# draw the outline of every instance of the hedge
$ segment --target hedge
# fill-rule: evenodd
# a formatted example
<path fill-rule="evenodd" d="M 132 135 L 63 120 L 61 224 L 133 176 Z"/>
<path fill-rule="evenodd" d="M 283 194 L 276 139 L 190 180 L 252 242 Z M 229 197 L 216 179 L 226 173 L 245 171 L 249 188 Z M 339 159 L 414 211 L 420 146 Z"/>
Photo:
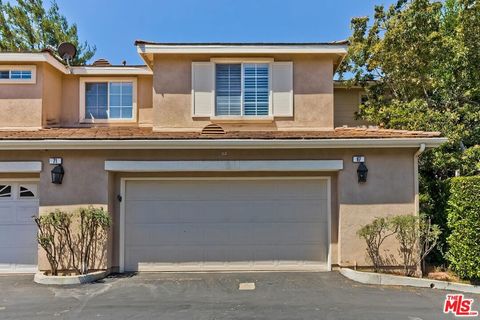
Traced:
<path fill-rule="evenodd" d="M 451 233 L 447 240 L 449 247 L 447 254 L 447 258 L 450 262 L 450 267 L 461 277 L 465 279 L 474 280 L 480 279 L 480 176 L 472 176 L 470 177 L 460 177 L 452 178 L 450 182 L 450 196 L 447 207 L 448 223 Z"/>

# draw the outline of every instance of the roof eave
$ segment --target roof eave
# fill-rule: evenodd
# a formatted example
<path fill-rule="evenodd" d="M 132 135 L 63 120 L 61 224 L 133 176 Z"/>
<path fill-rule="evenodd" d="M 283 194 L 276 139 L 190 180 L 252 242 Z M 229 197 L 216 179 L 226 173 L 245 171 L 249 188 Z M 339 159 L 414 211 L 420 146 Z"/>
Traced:
<path fill-rule="evenodd" d="M 72 74 L 77 75 L 153 75 L 152 70 L 146 66 L 144 67 L 102 67 L 80 66 L 72 67 Z"/>
<path fill-rule="evenodd" d="M 142 55 L 145 54 L 332 54 L 347 55 L 348 44 L 327 44 L 297 45 L 293 44 L 277 45 L 223 45 L 217 44 L 213 45 L 187 45 L 159 44 L 137 43 L 137 52 Z"/>
<path fill-rule="evenodd" d="M 421 137 L 417 138 L 371 138 L 349 139 L 171 139 L 165 140 L 143 139 L 121 140 L 88 140 L 84 139 L 74 140 L 0 140 L 0 150 L 43 150 L 98 149 L 210 149 L 214 148 L 219 149 L 302 149 L 325 148 L 333 149 L 356 148 L 416 148 L 423 144 L 428 148 L 434 148 L 446 142 L 447 138 L 428 138 Z"/>
<path fill-rule="evenodd" d="M 23 63 L 36 62 L 44 62 L 49 64 L 58 70 L 65 74 L 69 73 L 68 68 L 54 57 L 53 57 L 51 53 L 47 51 L 43 52 L 34 52 L 30 53 L 18 52 L 6 52 L 0 53 L 0 62 L 19 62 Z"/>

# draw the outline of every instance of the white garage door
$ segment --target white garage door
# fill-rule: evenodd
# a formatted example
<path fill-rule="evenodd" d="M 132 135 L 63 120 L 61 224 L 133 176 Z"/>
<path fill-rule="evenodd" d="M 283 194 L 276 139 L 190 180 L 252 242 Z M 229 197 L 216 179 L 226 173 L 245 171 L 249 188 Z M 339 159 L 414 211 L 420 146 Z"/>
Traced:
<path fill-rule="evenodd" d="M 38 215 L 38 207 L 39 205 L 37 191 L 39 186 L 34 182 L 8 182 L 0 181 L 0 272 L 36 272 L 37 268 L 37 258 L 38 254 L 36 238 L 36 227 L 32 217 Z"/>
<path fill-rule="evenodd" d="M 145 181 L 127 180 L 125 187 L 125 271 L 132 271 L 268 270 L 328 270 L 327 262 L 329 245 L 328 188 L 328 181 L 324 179 L 253 179 L 238 180 L 151 180 Z"/>

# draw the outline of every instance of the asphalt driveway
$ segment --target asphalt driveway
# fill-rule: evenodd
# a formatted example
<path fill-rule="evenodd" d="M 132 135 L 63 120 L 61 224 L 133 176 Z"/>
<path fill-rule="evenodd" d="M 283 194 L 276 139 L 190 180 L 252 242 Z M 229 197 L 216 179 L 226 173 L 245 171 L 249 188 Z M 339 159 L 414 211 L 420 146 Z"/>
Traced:
<path fill-rule="evenodd" d="M 453 316 L 446 316 L 441 313 L 446 292 L 428 289 L 368 286 L 355 283 L 334 272 L 328 273 L 254 273 L 232 274 L 208 274 L 194 273 L 186 274 L 156 273 L 122 276 L 113 276 L 96 283 L 80 286 L 60 287 L 39 285 L 32 282 L 32 276 L 0 276 L 0 319 L 277 319 L 369 319 L 400 319 L 404 320 L 453 319 Z M 475 299 L 475 309 L 479 309 L 480 296 L 466 295 Z M 239 284 L 251 289 L 251 283 L 255 284 L 255 290 L 239 290 Z"/>

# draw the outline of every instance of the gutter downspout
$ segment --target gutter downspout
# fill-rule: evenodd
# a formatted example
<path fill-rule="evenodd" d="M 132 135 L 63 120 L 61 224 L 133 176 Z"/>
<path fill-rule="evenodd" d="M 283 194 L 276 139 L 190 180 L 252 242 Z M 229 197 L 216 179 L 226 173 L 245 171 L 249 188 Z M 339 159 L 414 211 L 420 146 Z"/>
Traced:
<path fill-rule="evenodd" d="M 418 164 L 419 156 L 425 151 L 426 147 L 426 146 L 423 142 L 415 153 L 414 156 L 414 191 L 415 195 L 414 198 L 415 212 L 415 216 L 419 216 L 420 211 L 419 204 L 419 179 Z M 417 265 L 417 274 L 422 275 L 425 268 L 424 261 L 420 261 L 422 262 Z"/>
<path fill-rule="evenodd" d="M 420 211 L 419 204 L 419 181 L 418 162 L 419 156 L 425 151 L 426 147 L 425 143 L 421 143 L 419 148 L 414 155 L 414 191 L 415 195 L 414 199 L 415 209 L 415 215 L 418 216 Z"/>

